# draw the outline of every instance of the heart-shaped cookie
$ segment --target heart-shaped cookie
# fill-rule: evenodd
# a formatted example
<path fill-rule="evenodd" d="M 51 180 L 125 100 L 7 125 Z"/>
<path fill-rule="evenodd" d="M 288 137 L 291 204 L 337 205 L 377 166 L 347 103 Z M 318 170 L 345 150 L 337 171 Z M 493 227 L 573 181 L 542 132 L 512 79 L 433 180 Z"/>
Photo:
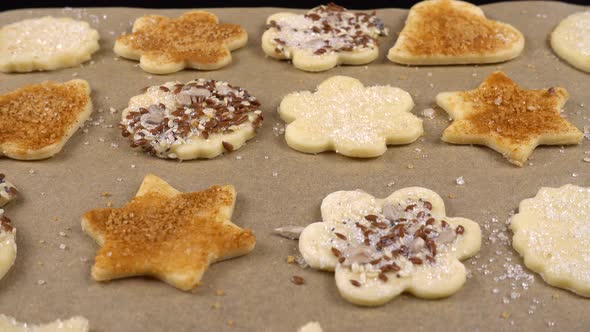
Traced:
<path fill-rule="evenodd" d="M 435 65 L 458 64 L 494 63 L 510 60 L 518 56 L 524 48 L 524 37 L 520 31 L 508 24 L 487 19 L 480 8 L 467 2 L 451 0 L 427 0 L 414 5 L 410 10 L 406 23 L 395 44 L 388 53 L 388 58 L 393 62 L 412 65 Z"/>

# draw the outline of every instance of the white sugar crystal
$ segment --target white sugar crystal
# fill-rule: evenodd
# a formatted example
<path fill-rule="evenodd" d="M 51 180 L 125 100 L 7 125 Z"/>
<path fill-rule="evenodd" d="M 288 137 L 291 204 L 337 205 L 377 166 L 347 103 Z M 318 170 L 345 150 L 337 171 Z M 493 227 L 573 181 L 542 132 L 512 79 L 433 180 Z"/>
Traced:
<path fill-rule="evenodd" d="M 59 246 L 60 249 L 62 250 L 66 250 L 67 248 L 68 247 L 64 244 L 62 242 Z"/>
<path fill-rule="evenodd" d="M 435 117 L 435 110 L 432 108 L 427 108 L 422 111 L 422 114 L 425 118 L 432 119 Z"/>
<path fill-rule="evenodd" d="M 457 185 L 463 185 L 465 184 L 465 180 L 464 180 L 463 176 L 459 176 L 461 177 L 456 178 L 456 180 L 455 180 Z"/>

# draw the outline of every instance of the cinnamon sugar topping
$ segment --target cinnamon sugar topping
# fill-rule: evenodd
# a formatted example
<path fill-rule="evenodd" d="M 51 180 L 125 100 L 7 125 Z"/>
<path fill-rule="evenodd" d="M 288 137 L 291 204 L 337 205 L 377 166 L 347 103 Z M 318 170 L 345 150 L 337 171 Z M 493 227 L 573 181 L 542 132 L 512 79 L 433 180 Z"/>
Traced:
<path fill-rule="evenodd" d="M 464 99 L 471 102 L 474 112 L 466 118 L 471 124 L 473 130 L 482 134 L 490 132 L 496 132 L 502 136 L 510 139 L 515 142 L 526 142 L 541 134 L 561 132 L 565 126 L 569 127 L 569 123 L 559 114 L 560 102 L 569 95 L 564 88 L 554 87 L 549 89 L 535 90 L 523 90 L 502 72 L 496 72 L 491 75 L 477 89 L 461 93 Z"/>
<path fill-rule="evenodd" d="M 14 91 L 0 96 L 0 145 L 9 144 L 18 147 L 20 151 L 37 150 L 59 142 L 65 138 L 74 125 L 79 124 L 79 118 L 90 102 L 86 81 L 74 80 L 62 84 L 53 82 L 48 82 L 26 86 Z"/>
<path fill-rule="evenodd" d="M 421 24 L 412 25 L 411 29 L 406 26 L 399 38 L 406 38 L 404 44 L 405 51 L 418 55 L 446 55 L 450 56 L 468 54 L 483 54 L 498 50 L 503 49 L 518 41 L 520 37 L 515 30 L 509 27 L 487 19 L 483 16 L 475 14 L 469 11 L 456 8 L 449 0 L 431 1 L 427 6 L 418 6 L 414 7 L 416 17 L 420 19 Z"/>

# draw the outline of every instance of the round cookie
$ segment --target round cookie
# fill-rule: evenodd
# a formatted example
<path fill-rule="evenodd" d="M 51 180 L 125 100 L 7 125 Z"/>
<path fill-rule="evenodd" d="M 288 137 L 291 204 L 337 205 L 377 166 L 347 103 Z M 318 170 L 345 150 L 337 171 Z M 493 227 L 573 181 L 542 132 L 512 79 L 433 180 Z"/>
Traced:
<path fill-rule="evenodd" d="M 590 189 L 569 184 L 558 188 L 542 187 L 534 198 L 526 199 L 520 203 L 519 212 L 512 219 L 510 227 L 514 234 L 512 244 L 515 249 L 524 259 L 524 264 L 531 270 L 538 273 L 547 283 L 556 287 L 563 288 L 585 297 L 590 297 Z"/>
<path fill-rule="evenodd" d="M 585 72 L 590 72 L 590 11 L 586 11 L 573 14 L 562 20 L 552 33 L 550 38 L 551 46 L 558 56 L 569 63 L 573 66 Z"/>
<path fill-rule="evenodd" d="M 41 18 L 28 19 L 4 26 L 0 29 L 0 72 L 29 72 L 37 70 L 54 70 L 60 68 L 76 66 L 90 59 L 92 54 L 99 49 L 99 33 L 90 27 L 87 22 L 74 20 L 70 18 L 57 18 L 49 16 Z"/>
<path fill-rule="evenodd" d="M 214 158 L 225 151 L 231 152 L 239 148 L 248 140 L 254 137 L 258 128 L 262 125 L 263 118 L 258 100 L 243 89 L 221 81 L 198 79 L 184 84 L 177 82 L 168 82 L 162 85 L 149 87 L 143 94 L 131 98 L 128 106 L 123 112 L 120 127 L 123 136 L 130 138 L 132 147 L 139 147 L 159 157 L 184 160 L 203 158 Z"/>

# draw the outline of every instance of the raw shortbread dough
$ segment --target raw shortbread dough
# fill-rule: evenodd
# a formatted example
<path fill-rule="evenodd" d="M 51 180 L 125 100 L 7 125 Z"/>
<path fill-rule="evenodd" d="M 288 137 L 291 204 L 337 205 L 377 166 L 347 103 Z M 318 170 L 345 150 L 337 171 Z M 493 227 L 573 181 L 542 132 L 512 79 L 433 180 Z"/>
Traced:
<path fill-rule="evenodd" d="M 369 63 L 375 60 L 379 54 L 377 37 L 387 35 L 387 30 L 382 21 L 374 14 L 368 14 L 357 12 L 349 12 L 344 8 L 331 3 L 314 8 L 304 15 L 284 12 L 274 14 L 267 18 L 267 29 L 262 36 L 262 48 L 268 56 L 278 59 L 292 59 L 293 64 L 296 68 L 307 71 L 316 72 L 328 70 L 339 64 L 354 65 L 360 65 Z"/>
<path fill-rule="evenodd" d="M 433 299 L 448 296 L 458 291 L 466 280 L 466 269 L 459 261 L 478 253 L 481 243 L 481 231 L 477 223 L 467 219 L 446 217 L 444 203 L 441 197 L 433 191 L 418 187 L 409 187 L 397 191 L 383 200 L 361 191 L 340 191 L 330 194 L 321 202 L 322 221 L 308 225 L 301 234 L 299 241 L 299 249 L 306 262 L 313 268 L 335 272 L 336 283 L 341 295 L 347 300 L 358 305 L 373 306 L 384 304 L 403 292 L 409 292 L 419 297 Z"/>
<path fill-rule="evenodd" d="M 2 314 L 0 314 L 0 331 L 5 332 L 89 332 L 89 322 L 85 317 L 78 316 L 65 320 L 58 320 L 50 323 L 37 325 L 25 323 L 20 323 L 13 318 Z"/>
<path fill-rule="evenodd" d="M 17 252 L 17 248 L 15 240 L 16 234 L 16 228 L 13 227 L 9 218 L 4 215 L 4 210 L 0 207 L 0 278 L 1 280 L 4 276 L 10 269 L 13 265 L 15 261 Z"/>
<path fill-rule="evenodd" d="M 460 144 L 476 144 L 485 145 L 504 155 L 511 163 L 522 167 L 535 148 L 539 145 L 555 145 L 576 144 L 580 143 L 584 134 L 564 118 L 561 113 L 569 95 L 565 89 L 560 87 L 552 87 L 547 89 L 529 90 L 520 87 L 502 72 L 495 72 L 488 76 L 475 90 L 438 93 L 436 98 L 437 104 L 441 107 L 453 118 L 453 123 L 443 131 L 442 140 L 449 143 Z"/>
<path fill-rule="evenodd" d="M 590 297 L 590 189 L 569 184 L 558 188 L 542 187 L 534 198 L 526 199 L 520 203 L 519 212 L 512 219 L 510 226 L 514 234 L 512 244 L 515 249 L 524 259 L 525 266 L 538 273 L 548 284 L 569 290 L 582 296 Z"/>
<path fill-rule="evenodd" d="M 319 322 L 308 322 L 308 323 L 298 329 L 297 332 L 323 332 L 323 330 L 320 325 Z"/>
<path fill-rule="evenodd" d="M 262 125 L 263 117 L 258 100 L 243 89 L 221 81 L 198 79 L 184 84 L 177 82 L 167 82 L 162 85 L 149 87 L 143 94 L 131 98 L 128 106 L 122 113 L 121 129 L 124 137 L 129 137 L 132 147 L 139 147 L 159 157 L 184 160 L 200 158 L 213 158 L 224 152 L 231 152 L 239 148 L 248 140 L 254 137 L 258 128 Z"/>
<path fill-rule="evenodd" d="M 590 72 L 590 11 L 576 13 L 569 16 L 560 22 L 551 35 L 551 46 L 557 55 L 575 67 L 586 72 Z"/>
<path fill-rule="evenodd" d="M 90 27 L 87 22 L 74 20 L 70 18 L 57 18 L 49 16 L 41 18 L 28 19 L 7 25 L 0 29 L 0 72 L 30 72 L 36 70 L 54 70 L 60 68 L 76 66 L 90 59 L 92 54 L 99 49 L 99 33 Z"/>
<path fill-rule="evenodd" d="M 232 223 L 231 218 L 235 204 L 236 192 L 233 186 L 213 186 L 199 192 L 181 193 L 155 175 L 148 174 L 144 179 L 135 197 L 123 207 L 91 210 L 82 216 L 82 229 L 101 246 L 95 258 L 95 262 L 92 268 L 92 278 L 97 281 L 103 281 L 134 276 L 153 276 L 181 290 L 188 291 L 200 284 L 201 278 L 211 263 L 247 254 L 254 249 L 256 242 L 254 234 L 249 230 L 243 229 Z"/>
<path fill-rule="evenodd" d="M 147 15 L 139 18 L 133 23 L 132 33 L 121 36 L 115 41 L 114 52 L 121 57 L 140 61 L 139 65 L 146 72 L 157 74 L 166 74 L 176 72 L 186 68 L 192 68 L 202 70 L 215 70 L 227 65 L 232 61 L 231 52 L 246 45 L 248 38 L 247 32 L 237 24 L 219 24 L 217 16 L 205 11 L 190 11 L 177 18 L 170 18 L 158 15 Z"/>
<path fill-rule="evenodd" d="M 16 187 L 11 183 L 7 181 L 6 182 L 5 175 L 1 173 L 0 174 L 0 207 L 1 207 L 16 199 L 18 195 L 18 191 Z"/>
<path fill-rule="evenodd" d="M 386 86 L 377 86 L 365 87 L 359 80 L 344 76 L 334 76 L 322 82 L 317 88 L 316 92 L 305 91 L 292 93 L 284 97 L 279 106 L 279 114 L 286 124 L 285 138 L 289 146 L 296 150 L 307 153 L 317 153 L 325 151 L 335 151 L 346 156 L 366 158 L 381 156 L 387 149 L 387 145 L 409 144 L 420 137 L 423 132 L 422 120 L 411 113 L 414 103 L 409 93 L 396 87 Z"/>
<path fill-rule="evenodd" d="M 427 0 L 414 5 L 410 10 L 405 26 L 401 32 L 394 46 L 389 50 L 388 57 L 392 62 L 411 65 L 477 64 L 482 63 L 495 63 L 509 60 L 515 58 L 523 51 L 525 42 L 522 33 L 512 26 L 508 24 L 487 19 L 480 8 L 467 2 L 450 0 Z"/>

